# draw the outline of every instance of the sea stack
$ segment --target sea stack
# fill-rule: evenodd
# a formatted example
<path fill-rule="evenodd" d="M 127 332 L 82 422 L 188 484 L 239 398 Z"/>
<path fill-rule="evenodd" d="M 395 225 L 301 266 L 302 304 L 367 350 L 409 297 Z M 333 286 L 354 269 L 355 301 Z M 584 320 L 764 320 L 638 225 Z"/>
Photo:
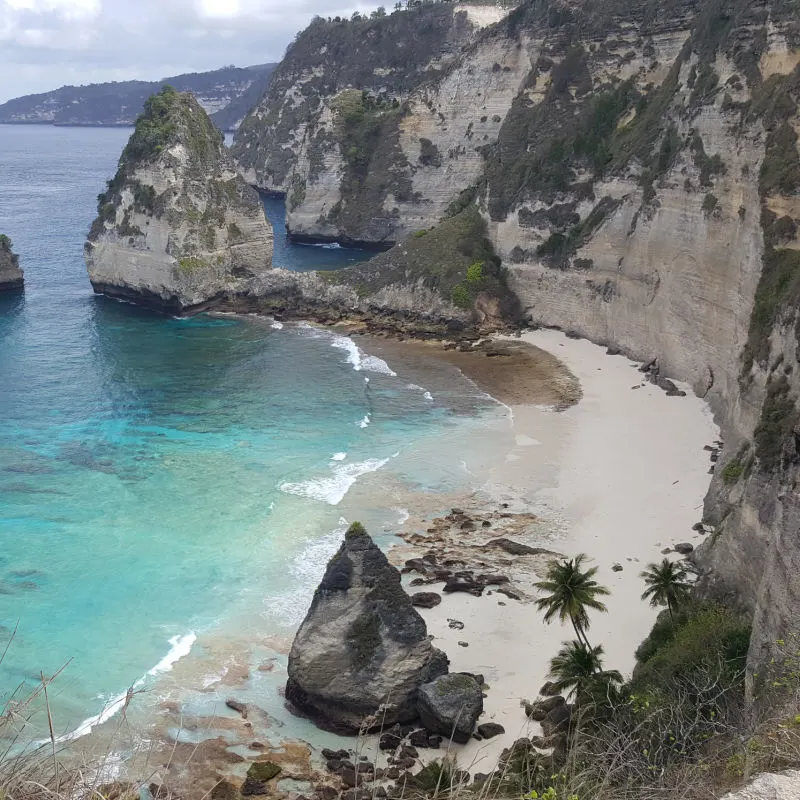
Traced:
<path fill-rule="evenodd" d="M 98 199 L 98 216 L 93 223 L 84 250 L 91 284 L 96 292 L 131 301 L 170 313 L 187 314 L 219 307 L 250 308 L 264 274 L 271 268 L 273 236 L 258 195 L 238 174 L 221 135 L 193 96 L 165 86 L 160 93 L 150 97 L 122 154 L 117 172 Z"/>
<path fill-rule="evenodd" d="M 23 272 L 19 267 L 19 259 L 12 249 L 12 243 L 9 237 L 4 234 L 0 234 L 0 291 L 11 290 L 18 290 L 24 288 L 24 279 Z"/>
<path fill-rule="evenodd" d="M 343 543 L 328 565 L 324 576 L 315 593 L 310 609 L 295 638 L 289 657 L 286 697 L 293 705 L 316 721 L 322 727 L 342 733 L 355 733 L 363 729 L 377 729 L 417 718 L 418 687 L 448 672 L 448 658 L 431 644 L 424 621 L 401 586 L 400 575 L 359 523 L 354 523 L 347 532 Z"/>

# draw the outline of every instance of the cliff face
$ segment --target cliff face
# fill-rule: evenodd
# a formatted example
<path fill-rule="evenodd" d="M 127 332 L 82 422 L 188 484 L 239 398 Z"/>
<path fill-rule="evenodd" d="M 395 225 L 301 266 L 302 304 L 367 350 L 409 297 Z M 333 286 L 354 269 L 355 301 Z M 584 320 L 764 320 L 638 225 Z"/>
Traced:
<path fill-rule="evenodd" d="M 453 285 L 436 285 L 414 255 L 461 211 L 470 207 L 485 220 L 488 239 L 507 270 L 506 278 L 529 322 L 564 328 L 656 364 L 661 373 L 689 381 L 710 403 L 722 427 L 725 443 L 703 513 L 715 530 L 696 557 L 707 572 L 707 591 L 735 595 L 755 616 L 751 663 L 765 663 L 785 633 L 799 628 L 800 525 L 800 421 L 796 331 L 800 330 L 800 112 L 800 17 L 796 0 L 644 0 L 634 3 L 588 1 L 563 5 L 530 0 L 451 55 L 439 73 L 385 102 L 374 84 L 351 82 L 316 94 L 314 121 L 282 128 L 278 123 L 304 94 L 304 77 L 267 100 L 248 125 L 248 178 L 288 192 L 288 220 L 295 231 L 315 236 L 384 242 L 415 233 L 374 262 L 380 272 L 404 271 L 406 286 L 424 280 L 452 299 Z M 287 170 L 258 173 L 255 165 L 275 163 L 283 151 Z M 386 69 L 375 51 L 372 76 Z M 321 51 L 315 69 L 324 71 L 327 52 Z"/>
<path fill-rule="evenodd" d="M 6 235 L 0 234 L 0 291 L 23 289 L 24 283 L 23 271 L 19 267 L 19 257 L 13 252 L 11 240 Z"/>
<path fill-rule="evenodd" d="M 243 302 L 258 290 L 259 282 L 271 266 L 272 234 L 257 193 L 242 180 L 224 146 L 221 136 L 193 97 L 167 88 L 147 101 L 146 107 L 121 157 L 118 172 L 98 199 L 98 216 L 92 226 L 85 248 L 87 268 L 95 291 L 177 313 L 187 313 L 229 303 Z"/>
<path fill-rule="evenodd" d="M 472 41 L 480 27 L 501 18 L 503 11 L 496 7 L 441 3 L 413 8 L 381 18 L 351 22 L 315 22 L 301 34 L 276 72 L 266 96 L 243 123 L 231 149 L 248 181 L 264 189 L 287 192 L 287 225 L 291 234 L 313 238 L 390 244 L 409 232 L 433 225 L 464 185 L 465 171 L 477 177 L 482 162 L 474 147 L 491 140 L 518 86 L 518 61 L 527 57 L 506 42 L 495 41 L 490 62 L 466 56 L 462 47 Z"/>

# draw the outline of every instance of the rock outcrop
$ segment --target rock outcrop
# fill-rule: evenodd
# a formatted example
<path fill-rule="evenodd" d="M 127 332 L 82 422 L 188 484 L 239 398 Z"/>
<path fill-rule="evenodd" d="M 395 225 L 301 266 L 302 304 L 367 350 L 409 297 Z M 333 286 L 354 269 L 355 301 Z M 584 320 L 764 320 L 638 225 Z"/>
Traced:
<path fill-rule="evenodd" d="M 269 91 L 239 127 L 232 150 L 248 181 L 262 188 L 287 193 L 287 228 L 292 235 L 312 239 L 368 243 L 393 243 L 411 232 L 435 225 L 453 198 L 468 184 L 465 170 L 477 179 L 483 163 L 477 149 L 494 139 L 501 119 L 519 88 L 520 59 L 527 64 L 528 53 L 503 40 L 473 59 L 467 52 L 480 28 L 501 19 L 505 11 L 497 6 L 439 3 L 413 5 L 389 15 L 330 21 L 318 19 L 297 38 L 273 76 Z"/>
<path fill-rule="evenodd" d="M 800 796 L 800 771 L 794 770 L 788 770 L 781 773 L 764 773 L 757 776 L 745 787 L 739 790 L 725 794 L 722 800 L 798 800 Z"/>
<path fill-rule="evenodd" d="M 19 259 L 12 249 L 12 243 L 8 236 L 0 233 L 0 291 L 13 290 L 18 290 L 24 288 L 24 277 L 23 272 L 19 267 Z"/>
<path fill-rule="evenodd" d="M 272 232 L 257 193 L 240 178 L 223 143 L 224 139 L 192 96 L 167 88 L 150 98 L 120 159 L 118 172 L 98 200 L 98 216 L 93 224 L 85 248 L 86 263 L 94 291 L 129 300 L 172 313 L 190 313 L 224 304 L 234 307 L 259 293 L 259 284 L 271 267 Z"/>
<path fill-rule="evenodd" d="M 483 710 L 482 687 L 472 675 L 460 673 L 454 673 L 441 676 L 420 687 L 418 697 L 418 710 L 421 723 L 429 731 L 449 738 L 458 743 L 466 743 L 472 735 L 479 717 Z"/>
<path fill-rule="evenodd" d="M 401 585 L 399 572 L 391 565 L 360 524 L 354 523 L 347 532 L 339 550 L 329 563 L 325 575 L 316 591 L 309 611 L 294 640 L 288 661 L 287 700 L 323 727 L 345 733 L 356 733 L 362 729 L 376 729 L 411 720 L 417 716 L 417 698 L 419 687 L 447 672 L 447 657 L 431 645 L 424 621 L 413 606 Z"/>

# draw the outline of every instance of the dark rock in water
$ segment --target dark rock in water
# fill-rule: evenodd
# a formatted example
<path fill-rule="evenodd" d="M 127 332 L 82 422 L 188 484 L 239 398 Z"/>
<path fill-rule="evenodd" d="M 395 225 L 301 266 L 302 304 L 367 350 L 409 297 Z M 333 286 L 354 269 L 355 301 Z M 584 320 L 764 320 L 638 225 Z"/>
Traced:
<path fill-rule="evenodd" d="M 477 729 L 478 733 L 482 738 L 487 739 L 492 738 L 498 735 L 505 733 L 505 729 L 501 724 L 489 722 L 479 725 Z"/>
<path fill-rule="evenodd" d="M 361 525 L 355 522 L 349 529 L 339 550 L 329 563 L 325 574 L 315 593 L 310 609 L 295 638 L 289 657 L 286 699 L 325 728 L 344 733 L 356 733 L 363 727 L 373 730 L 400 722 L 410 721 L 416 717 L 417 695 L 419 686 L 447 673 L 448 658 L 431 644 L 424 621 L 401 586 L 400 573 L 392 566 Z"/>
<path fill-rule="evenodd" d="M 458 620 L 454 619 L 448 619 L 448 628 L 455 630 L 464 630 L 464 623 Z"/>
<path fill-rule="evenodd" d="M 225 702 L 226 706 L 232 710 L 240 713 L 242 717 L 246 719 L 248 715 L 247 705 L 233 699 L 227 699 Z"/>
<path fill-rule="evenodd" d="M 435 592 L 417 592 L 411 596 L 411 602 L 413 606 L 429 609 L 441 604 L 441 596 Z"/>
<path fill-rule="evenodd" d="M 612 571 L 617 572 L 623 571 L 623 567 L 620 563 L 615 563 L 612 567 Z"/>
<path fill-rule="evenodd" d="M 482 688 L 471 675 L 456 673 L 448 675 L 443 675 L 419 688 L 418 709 L 420 720 L 428 730 L 450 738 L 459 743 L 466 743 L 471 736 L 478 718 L 483 710 Z"/>
<path fill-rule="evenodd" d="M 554 696 L 558 693 L 557 688 L 555 682 L 549 681 L 542 685 L 539 692 L 541 696 L 546 697 Z"/>
<path fill-rule="evenodd" d="M 679 554 L 686 555 L 693 552 L 694 548 L 693 544 L 686 542 L 675 544 L 674 550 Z"/>
<path fill-rule="evenodd" d="M 241 795 L 246 796 L 266 794 L 268 790 L 267 782 L 278 775 L 281 771 L 281 767 L 269 761 L 253 763 L 248 770 L 246 778 L 241 790 Z"/>
<path fill-rule="evenodd" d="M 334 750 L 327 748 L 322 748 L 321 755 L 327 760 L 340 760 L 344 759 L 349 758 L 349 751 L 344 749 L 338 750 Z"/>

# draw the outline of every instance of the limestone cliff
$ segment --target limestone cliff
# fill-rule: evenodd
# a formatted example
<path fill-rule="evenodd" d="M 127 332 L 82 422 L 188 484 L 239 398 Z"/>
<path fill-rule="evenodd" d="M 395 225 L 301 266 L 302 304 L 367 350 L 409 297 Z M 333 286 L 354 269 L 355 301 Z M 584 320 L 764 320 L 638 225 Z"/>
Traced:
<path fill-rule="evenodd" d="M 329 563 L 306 617 L 296 635 L 289 657 L 286 696 L 289 701 L 326 727 L 342 732 L 357 733 L 361 728 L 378 729 L 414 719 L 417 715 L 417 694 L 420 686 L 447 672 L 447 658 L 432 646 L 423 620 L 402 588 L 399 573 L 388 561 L 360 524 L 354 523 L 349 529 L 339 550 Z"/>
<path fill-rule="evenodd" d="M 272 232 L 257 193 L 240 178 L 224 145 L 223 139 L 195 99 L 168 87 L 150 98 L 121 157 L 118 172 L 98 199 L 98 216 L 92 226 L 85 248 L 87 268 L 95 291 L 175 313 L 189 313 L 227 303 L 247 302 L 271 267 Z"/>
<path fill-rule="evenodd" d="M 385 101 L 373 85 L 333 85 L 316 96 L 314 122 L 282 128 L 258 120 L 280 119 L 303 93 L 303 81 L 283 86 L 285 100 L 270 98 L 250 122 L 250 155 L 285 152 L 288 169 L 270 187 L 288 190 L 289 224 L 297 232 L 324 237 L 386 242 L 413 234 L 373 261 L 379 272 L 402 269 L 406 285 L 430 279 L 416 259 L 396 256 L 436 240 L 436 232 L 467 208 L 482 216 L 490 242 L 529 322 L 567 329 L 656 365 L 663 374 L 688 381 L 711 403 L 726 441 L 706 502 L 705 517 L 715 531 L 698 555 L 708 590 L 736 596 L 755 616 L 751 664 L 767 661 L 785 632 L 799 629 L 800 513 L 800 421 L 796 331 L 800 329 L 800 112 L 800 11 L 797 0 L 638 0 L 582 0 L 569 4 L 529 0 L 450 56 L 439 73 Z M 435 287 L 452 302 L 454 286 Z M 385 68 L 376 51 L 373 75 Z"/>
<path fill-rule="evenodd" d="M 527 62 L 527 53 L 499 38 L 478 58 L 464 51 L 482 26 L 498 20 L 505 12 L 497 6 L 439 3 L 417 6 L 382 17 L 330 22 L 318 19 L 295 41 L 273 77 L 268 93 L 239 129 L 232 150 L 247 180 L 264 189 L 287 192 L 287 227 L 294 236 L 349 242 L 392 243 L 406 234 L 435 224 L 465 184 L 465 170 L 477 178 L 482 163 L 476 148 L 494 139 L 501 119 L 519 86 L 519 60 Z"/>
<path fill-rule="evenodd" d="M 24 279 L 23 272 L 19 267 L 19 259 L 12 249 L 12 243 L 8 236 L 0 233 L 0 291 L 21 289 L 24 285 Z"/>

